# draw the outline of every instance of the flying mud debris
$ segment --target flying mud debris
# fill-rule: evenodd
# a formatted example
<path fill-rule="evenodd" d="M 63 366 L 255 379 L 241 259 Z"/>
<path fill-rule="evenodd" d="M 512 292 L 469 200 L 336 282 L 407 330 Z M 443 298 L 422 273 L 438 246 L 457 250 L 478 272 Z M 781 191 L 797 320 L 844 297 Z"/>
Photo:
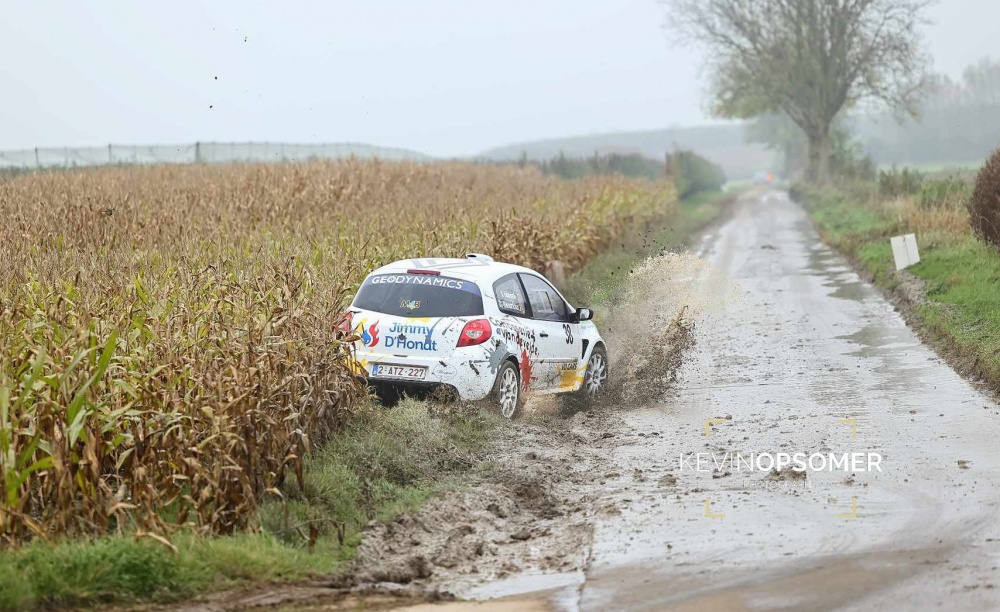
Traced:
<path fill-rule="evenodd" d="M 695 342 L 695 320 L 701 313 L 717 309 L 736 295 L 735 286 L 702 260 L 688 253 L 665 253 L 646 260 L 632 271 L 609 312 L 606 336 L 609 346 L 612 376 L 604 403 L 613 408 L 643 405 L 656 401 L 676 382 L 684 354 Z"/>

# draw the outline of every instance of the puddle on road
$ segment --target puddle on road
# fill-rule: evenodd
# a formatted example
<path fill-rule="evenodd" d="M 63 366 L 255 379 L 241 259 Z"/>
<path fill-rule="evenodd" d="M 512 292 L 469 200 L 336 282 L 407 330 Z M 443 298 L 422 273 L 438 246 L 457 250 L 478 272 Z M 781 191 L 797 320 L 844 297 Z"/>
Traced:
<path fill-rule="evenodd" d="M 874 296 L 873 291 L 863 283 L 860 278 L 846 263 L 841 257 L 832 250 L 821 243 L 811 248 L 807 248 L 808 263 L 806 267 L 807 271 L 826 279 L 822 286 L 833 290 L 827 295 L 835 298 L 857 302 L 861 302 Z"/>
<path fill-rule="evenodd" d="M 852 356 L 870 358 L 904 353 L 918 343 L 908 329 L 896 327 L 888 327 L 881 323 L 868 325 L 854 333 L 835 337 L 837 339 L 846 340 L 862 347 L 848 355 Z"/>
<path fill-rule="evenodd" d="M 957 382 L 956 377 L 950 369 L 942 368 L 939 359 L 928 355 L 920 342 L 909 329 L 901 325 L 888 325 L 883 322 L 867 325 L 854 333 L 835 337 L 859 348 L 843 354 L 849 357 L 860 358 L 870 363 L 868 370 L 875 375 L 875 382 L 867 387 L 868 392 L 882 394 L 883 398 L 900 411 L 922 402 L 923 395 L 940 387 L 941 391 Z"/>
<path fill-rule="evenodd" d="M 839 402 L 846 405 L 862 405 L 871 393 L 882 394 L 885 402 L 901 410 L 907 400 L 941 383 L 946 385 L 947 371 L 943 377 L 933 360 L 929 361 L 923 351 L 917 349 L 923 346 L 890 306 L 885 307 L 892 314 L 859 312 L 858 321 L 870 318 L 875 321 L 851 333 L 830 337 L 831 341 L 845 341 L 854 347 L 839 353 L 845 357 L 865 360 L 867 373 L 875 374 L 876 382 L 863 387 L 850 383 L 853 378 L 849 367 L 841 376 L 827 377 L 833 380 L 817 380 L 813 395 L 818 401 Z M 820 243 L 810 245 L 804 245 L 808 262 L 804 270 L 822 279 L 822 286 L 829 290 L 827 296 L 869 307 L 882 301 L 875 290 L 863 282 L 836 251 Z M 818 238 L 808 218 L 804 216 L 794 224 L 796 228 L 808 241 Z M 845 310 L 857 310 L 857 306 L 844 306 Z"/>
<path fill-rule="evenodd" d="M 585 575 L 582 570 L 573 572 L 550 574 L 526 573 L 490 583 L 487 583 L 463 593 L 466 599 L 477 601 L 495 600 L 514 593 L 532 594 L 535 601 L 547 601 L 556 609 L 571 609 L 576 603 L 579 587 L 585 582 Z"/>

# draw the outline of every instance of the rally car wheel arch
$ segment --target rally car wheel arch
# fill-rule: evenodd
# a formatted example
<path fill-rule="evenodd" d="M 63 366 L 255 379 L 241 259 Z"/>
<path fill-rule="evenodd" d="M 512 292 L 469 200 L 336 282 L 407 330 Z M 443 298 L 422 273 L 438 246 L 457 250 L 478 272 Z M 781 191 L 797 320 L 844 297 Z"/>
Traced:
<path fill-rule="evenodd" d="M 575 391 L 563 394 L 561 399 L 564 408 L 572 412 L 585 409 L 601 397 L 607 386 L 609 369 L 606 350 L 603 342 L 598 342 L 593 349 L 587 361 L 587 368 L 584 375 L 584 379 L 579 389 Z"/>

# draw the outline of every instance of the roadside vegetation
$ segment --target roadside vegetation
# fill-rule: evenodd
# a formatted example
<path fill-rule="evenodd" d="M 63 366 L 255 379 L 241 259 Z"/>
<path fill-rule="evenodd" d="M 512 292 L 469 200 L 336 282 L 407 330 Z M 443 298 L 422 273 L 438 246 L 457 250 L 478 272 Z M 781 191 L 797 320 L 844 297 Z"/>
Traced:
<path fill-rule="evenodd" d="M 865 275 L 896 298 L 910 324 L 934 344 L 958 369 L 983 379 L 995 390 L 1000 390 L 1000 253 L 995 221 L 1000 210 L 1000 156 L 995 155 L 977 176 L 970 174 L 931 177 L 909 169 L 882 171 L 875 181 L 844 181 L 822 187 L 798 186 L 792 193 L 806 206 L 824 239 L 850 257 Z M 896 272 L 889 240 L 893 236 L 915 232 L 922 262 L 901 272 Z"/>
<path fill-rule="evenodd" d="M 348 342 L 335 327 L 347 299 L 367 271 L 383 262 L 415 255 L 448 256 L 474 250 L 539 269 L 557 258 L 572 272 L 635 228 L 684 216 L 673 182 L 602 176 L 570 181 L 545 176 L 536 169 L 455 164 L 434 165 L 351 161 L 293 165 L 133 167 L 27 174 L 0 181 L 0 210 L 7 221 L 0 229 L 0 480 L 0 608 L 170 600 L 251 580 L 285 580 L 329 573 L 351 556 L 368 521 L 389 519 L 485 465 L 493 436 L 510 424 L 477 409 L 408 402 L 390 412 L 374 407 L 347 368 Z"/>
<path fill-rule="evenodd" d="M 716 192 L 721 190 L 727 179 L 721 167 L 692 151 L 678 150 L 659 159 L 640 154 L 622 154 L 594 155 L 590 157 L 568 157 L 562 153 L 551 159 L 533 163 L 523 156 L 518 163 L 519 167 L 536 166 L 546 175 L 553 175 L 566 179 L 578 179 L 593 176 L 619 175 L 626 177 L 660 180 L 668 178 L 674 183 L 678 197 L 684 198 L 703 192 Z"/>

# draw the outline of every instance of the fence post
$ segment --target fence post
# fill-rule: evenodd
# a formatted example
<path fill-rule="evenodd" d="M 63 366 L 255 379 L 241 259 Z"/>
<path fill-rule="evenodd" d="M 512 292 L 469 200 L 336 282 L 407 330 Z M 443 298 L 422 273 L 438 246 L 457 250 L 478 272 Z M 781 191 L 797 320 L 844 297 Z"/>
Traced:
<path fill-rule="evenodd" d="M 110 165 L 113 165 L 114 161 L 112 150 L 112 144 L 108 143 L 108 161 Z"/>
<path fill-rule="evenodd" d="M 39 154 L 38 149 L 36 146 L 34 150 L 36 164 L 36 168 L 40 168 Z"/>
<path fill-rule="evenodd" d="M 201 149 L 201 143 L 196 141 L 195 146 L 195 160 L 194 160 L 196 164 L 202 162 Z"/>

